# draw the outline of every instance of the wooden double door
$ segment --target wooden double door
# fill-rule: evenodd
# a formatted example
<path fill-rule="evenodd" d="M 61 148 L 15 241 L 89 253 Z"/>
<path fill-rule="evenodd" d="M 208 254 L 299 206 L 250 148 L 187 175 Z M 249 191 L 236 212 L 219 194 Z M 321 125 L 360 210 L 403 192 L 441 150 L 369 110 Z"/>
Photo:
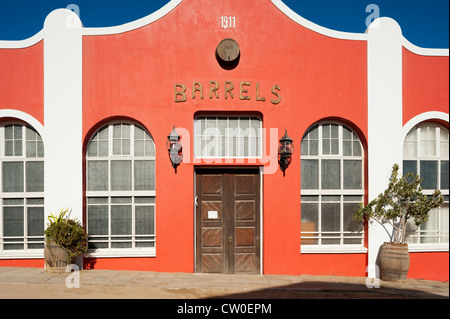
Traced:
<path fill-rule="evenodd" d="M 196 174 L 196 271 L 197 273 L 251 274 L 260 274 L 260 177 L 258 169 L 197 169 Z"/>

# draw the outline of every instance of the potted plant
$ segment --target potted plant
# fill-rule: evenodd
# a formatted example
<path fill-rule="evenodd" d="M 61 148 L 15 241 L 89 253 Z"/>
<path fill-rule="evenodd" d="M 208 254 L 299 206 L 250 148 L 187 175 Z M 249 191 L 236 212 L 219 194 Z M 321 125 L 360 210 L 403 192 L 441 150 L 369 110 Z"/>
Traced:
<path fill-rule="evenodd" d="M 405 241 L 407 228 L 407 221 L 412 218 L 417 226 L 428 220 L 429 216 L 428 214 L 431 209 L 441 206 L 444 200 L 439 190 L 435 190 L 431 196 L 427 196 L 423 194 L 420 184 L 423 180 L 419 176 L 411 173 L 399 177 L 399 164 L 394 164 L 387 189 L 376 198 L 366 205 L 360 204 L 360 208 L 354 214 L 355 219 L 375 221 L 381 224 L 388 234 L 390 238 L 390 242 L 385 242 L 380 249 L 380 276 L 382 280 L 405 280 L 409 267 L 409 256 L 408 245 Z M 385 227 L 386 223 L 393 227 L 390 229 Z"/>
<path fill-rule="evenodd" d="M 48 217 L 49 223 L 47 228 L 44 232 L 45 236 L 44 258 L 47 271 L 52 272 L 64 272 L 67 266 L 76 262 L 75 261 L 76 257 L 87 251 L 87 235 L 81 224 L 76 220 L 69 218 L 70 213 L 69 209 L 62 209 L 58 216 L 52 214 Z"/>

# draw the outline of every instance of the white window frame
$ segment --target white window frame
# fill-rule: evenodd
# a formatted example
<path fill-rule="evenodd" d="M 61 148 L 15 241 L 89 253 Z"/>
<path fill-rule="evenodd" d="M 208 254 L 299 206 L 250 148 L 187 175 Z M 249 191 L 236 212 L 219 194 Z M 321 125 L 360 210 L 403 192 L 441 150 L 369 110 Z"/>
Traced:
<path fill-rule="evenodd" d="M 301 253 L 366 253 L 368 249 L 364 247 L 364 238 L 365 234 L 363 230 L 359 236 L 351 237 L 344 237 L 348 232 L 344 230 L 344 214 L 343 205 L 346 203 L 355 203 L 364 201 L 364 185 L 364 148 L 358 135 L 352 128 L 338 121 L 323 121 L 310 126 L 306 132 L 304 138 L 309 131 L 316 126 L 318 127 L 318 155 L 301 155 L 301 160 L 318 160 L 318 189 L 301 189 L 301 196 L 318 196 L 319 199 L 318 204 L 318 232 L 300 232 L 301 240 L 314 239 L 318 240 L 319 244 L 301 244 Z M 323 196 L 340 196 L 340 231 L 336 233 L 336 239 L 340 239 L 340 244 L 322 244 L 321 227 L 321 204 L 325 202 L 321 200 Z M 322 160 L 339 160 L 340 164 L 340 189 L 321 189 L 322 169 Z M 361 172 L 361 189 L 344 189 L 344 160 L 360 160 L 362 165 Z M 339 150 L 338 154 L 323 154 L 322 139 L 323 141 L 322 127 L 329 124 L 338 126 L 338 140 Z M 344 126 L 358 137 L 361 152 L 360 156 L 343 156 L 343 128 Z M 361 244 L 344 244 L 344 239 L 356 239 L 361 239 Z M 344 196 L 360 196 L 360 201 L 344 201 Z M 331 238 L 327 236 L 322 238 Z"/>
<path fill-rule="evenodd" d="M 441 129 L 446 129 L 448 135 L 448 129 L 437 123 L 426 121 L 417 124 L 408 132 L 403 143 L 403 147 L 405 147 L 407 136 L 415 130 L 417 135 L 415 140 L 416 148 L 416 154 L 412 155 L 406 154 L 403 151 L 403 161 L 415 161 L 416 163 L 417 174 L 420 176 L 420 161 L 433 161 L 437 162 L 437 187 L 440 188 L 441 184 L 441 161 L 449 161 L 449 153 L 441 154 Z M 422 231 L 420 226 L 417 225 L 415 235 L 407 236 L 407 240 L 410 251 L 414 252 L 435 251 L 449 251 L 449 243 L 444 241 L 445 234 L 441 234 L 439 230 L 434 230 Z M 423 127 L 434 127 L 436 139 L 435 142 L 435 147 L 436 151 L 434 155 L 424 155 L 421 151 L 421 136 Z M 429 235 L 432 237 L 438 237 L 438 242 L 434 243 L 420 243 L 421 239 L 427 236 L 420 233 L 430 232 L 437 232 L 437 235 Z M 445 199 L 445 202 L 448 206 L 449 189 L 440 189 Z M 435 189 L 422 189 L 423 193 L 427 195 L 432 195 Z M 437 208 L 438 214 L 439 224 L 441 221 L 441 208 Z"/>
<path fill-rule="evenodd" d="M 36 153 L 36 157 L 27 157 L 26 149 L 27 139 L 26 137 L 27 127 L 35 131 L 40 136 L 38 132 L 32 126 L 20 121 L 5 121 L 0 124 L 0 259 L 19 258 L 42 258 L 44 250 L 43 246 L 45 242 L 44 233 L 39 236 L 28 236 L 28 208 L 35 207 L 40 207 L 44 210 L 44 191 L 36 192 L 26 191 L 26 164 L 32 162 L 44 162 L 44 156 L 40 156 Z M 24 235 L 20 237 L 15 237 L 8 238 L 4 236 L 4 223 L 3 219 L 4 203 L 4 199 L 16 199 L 23 200 L 23 204 L 9 205 L 5 206 L 23 207 L 24 217 L 23 219 L 24 225 L 23 224 Z M 23 192 L 3 192 L 3 162 L 17 162 L 23 164 L 24 184 Z M 14 125 L 21 126 L 22 134 L 22 154 L 18 156 L 14 155 L 15 154 L 6 156 L 5 151 L 5 126 Z M 8 242 L 4 239 L 22 239 L 14 243 L 23 245 L 23 249 L 16 249 L 14 250 L 4 249 L 4 245 Z M 34 199 L 41 200 L 43 204 L 33 204 L 27 202 Z M 29 248 L 28 244 L 40 244 L 43 248 Z M 45 218 L 43 221 L 43 229 L 45 229 Z"/>
<path fill-rule="evenodd" d="M 259 116 L 251 114 L 242 115 L 238 114 L 224 115 L 213 114 L 209 115 L 199 115 L 194 118 L 194 157 L 198 159 L 258 159 L 262 158 L 263 150 L 262 120 Z M 225 137 L 226 141 L 224 147 L 227 153 L 227 146 L 232 148 L 234 146 L 229 142 L 233 137 L 237 138 L 236 152 L 238 153 L 243 149 L 245 149 L 244 145 L 241 145 L 241 139 L 245 138 L 249 138 L 247 149 L 247 154 L 251 154 L 251 138 L 259 140 L 259 144 L 256 150 L 256 155 L 250 156 L 252 155 L 220 154 L 219 153 L 223 147 L 219 147 L 220 139 Z M 243 119 L 248 120 L 257 119 L 259 123 L 258 127 L 258 131 L 255 136 L 245 135 L 246 131 L 240 128 L 240 123 Z M 221 136 L 220 130 L 218 127 L 217 122 L 219 118 L 227 118 L 227 127 L 232 134 L 237 134 L 237 136 Z M 202 142 L 200 141 L 210 139 L 211 137 L 214 141 L 214 155 L 203 155 Z M 216 125 L 213 127 L 207 128 L 200 132 L 198 132 L 197 123 L 202 118 L 209 119 L 214 118 Z M 229 128 L 230 118 L 238 118 L 239 128 L 235 129 Z M 212 135 L 204 135 L 205 130 L 211 130 L 207 133 L 215 133 Z M 251 122 L 249 122 L 249 128 L 251 128 Z M 244 136 L 240 134 L 244 132 Z M 250 134 L 253 131 L 249 130 Z"/>
<path fill-rule="evenodd" d="M 99 248 L 95 249 L 89 248 L 85 256 L 88 257 L 152 257 L 156 256 L 156 204 L 154 199 L 153 203 L 141 204 L 136 203 L 136 198 L 156 198 L 156 190 L 134 190 L 116 191 L 110 190 L 111 186 L 111 161 L 132 161 L 131 182 L 132 188 L 134 188 L 134 168 L 135 162 L 141 160 L 150 161 L 154 161 L 155 165 L 155 169 L 154 173 L 156 176 L 156 153 L 152 156 L 134 156 L 135 126 L 143 130 L 150 138 L 155 152 L 156 152 L 154 140 L 149 132 L 142 126 L 134 122 L 125 120 L 117 120 L 105 124 L 100 127 L 90 136 L 85 155 L 86 161 L 86 193 L 85 197 L 86 201 L 86 226 L 89 231 L 89 218 L 88 214 L 89 202 L 89 198 L 108 198 L 108 234 L 91 236 L 87 233 L 90 238 L 94 237 L 101 238 L 107 237 L 108 248 Z M 132 219 L 131 224 L 132 232 L 128 235 L 115 235 L 111 234 L 111 216 L 112 198 L 117 198 L 124 197 L 131 198 L 131 204 L 125 204 L 132 206 Z M 108 191 L 89 191 L 88 161 L 108 161 Z M 153 235 L 136 235 L 135 230 L 136 222 L 135 218 L 136 206 L 153 206 L 154 220 L 154 226 Z M 130 155 L 113 155 L 113 127 L 118 124 L 125 124 L 130 125 Z M 98 132 L 108 125 L 108 156 L 88 156 L 89 145 Z M 126 242 L 132 242 L 132 248 L 112 248 L 112 237 L 118 238 L 121 237 L 127 238 L 131 237 L 131 240 L 123 240 Z M 139 240 L 139 238 L 154 237 L 150 240 L 145 240 L 145 242 L 153 242 L 153 247 L 135 247 Z M 115 244 L 121 241 L 114 241 Z"/>

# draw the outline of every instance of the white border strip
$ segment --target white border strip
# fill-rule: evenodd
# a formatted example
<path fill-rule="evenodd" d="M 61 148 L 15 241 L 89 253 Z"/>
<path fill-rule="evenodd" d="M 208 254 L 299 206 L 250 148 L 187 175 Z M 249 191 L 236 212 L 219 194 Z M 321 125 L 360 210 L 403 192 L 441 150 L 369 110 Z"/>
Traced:
<path fill-rule="evenodd" d="M 44 127 L 37 119 L 25 112 L 13 109 L 0 109 L 0 119 L 5 118 L 13 118 L 26 122 L 38 132 L 44 142 L 44 146 L 46 142 L 45 130 Z"/>
<path fill-rule="evenodd" d="M 36 44 L 42 40 L 43 40 L 44 36 L 43 34 L 43 30 L 41 30 L 33 36 L 27 39 L 23 40 L 16 41 L 14 40 L 8 41 L 10 40 L 0 40 L 0 49 L 18 49 L 23 48 L 30 47 Z"/>
<path fill-rule="evenodd" d="M 340 39 L 353 40 L 367 40 L 367 34 L 363 33 L 354 33 L 338 31 L 326 28 L 316 24 L 302 17 L 295 12 L 287 6 L 280 0 L 270 0 L 274 5 L 287 16 L 295 22 L 311 30 L 321 34 L 327 36 Z"/>
<path fill-rule="evenodd" d="M 403 38 L 403 47 L 415 54 L 427 56 L 449 56 L 449 49 L 435 49 L 418 47 L 410 42 L 404 37 Z"/>
<path fill-rule="evenodd" d="M 416 116 L 411 119 L 406 123 L 405 124 L 402 129 L 402 137 L 401 135 L 402 140 L 405 140 L 406 136 L 414 126 L 420 123 L 428 120 L 437 119 L 445 121 L 449 124 L 449 114 L 437 111 L 432 111 L 428 112 L 422 113 Z"/>
<path fill-rule="evenodd" d="M 183 1 L 181 0 L 172 0 L 163 7 L 153 13 L 142 18 L 128 23 L 117 26 L 100 28 L 83 28 L 83 35 L 108 35 L 122 33 L 137 29 L 141 27 L 154 22 L 163 17 L 171 11 Z"/>

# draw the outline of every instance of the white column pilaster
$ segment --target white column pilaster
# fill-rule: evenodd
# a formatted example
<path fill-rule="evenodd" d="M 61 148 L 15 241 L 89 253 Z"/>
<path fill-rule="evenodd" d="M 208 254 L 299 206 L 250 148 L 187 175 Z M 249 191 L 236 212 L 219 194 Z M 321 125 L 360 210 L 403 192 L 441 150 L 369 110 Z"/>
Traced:
<path fill-rule="evenodd" d="M 402 166 L 402 45 L 403 38 L 400 27 L 393 19 L 383 17 L 376 20 L 371 24 L 366 32 L 368 36 L 368 172 L 369 186 L 368 193 L 370 201 L 384 191 L 388 184 L 392 166 L 396 163 Z M 377 264 L 377 259 L 380 247 L 384 241 L 389 241 L 389 237 L 384 229 L 377 222 L 369 223 L 369 235 L 368 255 L 369 272 L 368 277 L 375 278 L 376 274 L 372 265 Z"/>
<path fill-rule="evenodd" d="M 83 198 L 82 175 L 82 24 L 77 15 L 68 9 L 59 9 L 50 13 L 45 20 L 43 32 L 44 40 L 44 105 L 45 147 L 45 210 L 46 218 L 50 213 L 57 214 L 64 208 L 72 208 L 71 217 L 82 219 L 82 202 Z"/>

